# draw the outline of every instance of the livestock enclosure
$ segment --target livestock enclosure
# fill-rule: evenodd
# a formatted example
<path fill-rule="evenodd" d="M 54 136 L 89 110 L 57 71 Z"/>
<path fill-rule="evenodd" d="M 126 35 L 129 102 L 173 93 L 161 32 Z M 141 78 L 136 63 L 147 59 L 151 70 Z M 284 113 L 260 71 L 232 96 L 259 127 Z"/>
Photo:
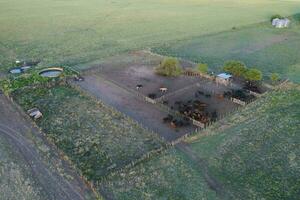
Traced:
<path fill-rule="evenodd" d="M 241 106 L 242 101 L 244 106 L 248 101 L 248 97 L 254 98 L 254 96 L 248 95 L 248 91 L 244 90 L 242 84 L 236 83 L 226 86 L 215 82 L 202 76 L 188 76 L 183 74 L 176 77 L 171 77 L 161 76 L 155 73 L 155 67 L 161 62 L 164 57 L 147 51 L 136 51 L 110 58 L 106 61 L 94 66 L 87 70 L 83 71 L 84 82 L 73 82 L 73 84 L 93 95 L 139 122 L 143 126 L 157 133 L 168 141 L 174 141 L 186 135 L 194 132 L 199 128 L 203 128 L 216 121 Z M 185 60 L 179 60 L 183 70 L 195 68 L 196 64 Z M 166 91 L 161 91 L 162 87 Z"/>

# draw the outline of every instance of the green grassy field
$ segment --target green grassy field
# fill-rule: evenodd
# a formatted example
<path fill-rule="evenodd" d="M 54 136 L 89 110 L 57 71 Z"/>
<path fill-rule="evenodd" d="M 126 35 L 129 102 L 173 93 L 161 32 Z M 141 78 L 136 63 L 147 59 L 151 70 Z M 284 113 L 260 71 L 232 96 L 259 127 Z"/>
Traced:
<path fill-rule="evenodd" d="M 108 174 L 125 166 L 138 159 L 150 151 L 161 148 L 164 144 L 158 137 L 158 136 L 147 131 L 142 128 L 135 122 L 116 111 L 86 96 L 81 94 L 76 90 L 67 86 L 58 86 L 51 88 L 25 88 L 17 90 L 13 94 L 15 100 L 26 110 L 35 107 L 39 108 L 43 114 L 43 119 L 37 122 L 38 124 L 48 136 L 65 153 L 89 180 L 96 181 L 102 178 Z"/>
<path fill-rule="evenodd" d="M 7 70 L 15 59 L 38 59 L 42 61 L 41 65 L 69 65 L 74 66 L 95 60 L 100 60 L 104 57 L 126 51 L 159 46 L 163 43 L 224 31 L 229 29 L 268 20 L 271 15 L 278 13 L 288 15 L 299 12 L 300 6 L 299 2 L 295 0 L 218 0 L 214 1 L 204 0 L 173 1 L 169 0 L 155 0 L 151 1 L 135 0 L 117 0 L 113 1 L 101 0 L 74 0 L 70 1 L 38 0 L 0 0 L 0 70 Z"/>
<path fill-rule="evenodd" d="M 300 51 L 300 15 L 296 15 L 291 28 L 285 29 L 276 29 L 271 26 L 269 22 L 256 24 L 223 32 L 216 34 L 208 35 L 201 37 L 197 37 L 165 45 L 158 48 L 154 48 L 154 51 L 162 54 L 180 57 L 198 62 L 208 63 L 211 70 L 216 72 L 220 72 L 225 61 L 230 60 L 240 60 L 245 63 L 250 67 L 255 67 L 260 69 L 264 72 L 266 76 L 274 72 L 279 73 L 284 78 L 288 78 L 296 82 L 300 82 L 300 78 L 299 74 L 300 70 L 300 53 L 296 53 Z"/>
<path fill-rule="evenodd" d="M 147 200 L 154 199 L 161 200 L 165 199 L 176 200 L 201 199 L 218 199 L 214 191 L 208 187 L 200 171 L 181 152 L 175 149 L 171 149 L 159 156 L 143 163 L 124 172 L 110 177 L 107 181 L 102 183 L 105 189 L 110 192 L 115 199 L 130 200 L 136 200 L 143 199 Z"/>
<path fill-rule="evenodd" d="M 299 90 L 293 89 L 288 90 L 272 92 L 272 94 L 264 97 L 251 105 L 241 112 L 227 119 L 225 125 L 223 123 L 206 131 L 211 136 L 203 137 L 190 141 L 193 150 L 199 154 L 203 159 L 207 160 L 210 171 L 223 185 L 226 191 L 230 192 L 238 199 L 298 199 L 299 195 L 300 183 L 299 159 L 300 153 L 299 145 L 300 137 L 299 133 L 300 127 L 300 95 Z"/>

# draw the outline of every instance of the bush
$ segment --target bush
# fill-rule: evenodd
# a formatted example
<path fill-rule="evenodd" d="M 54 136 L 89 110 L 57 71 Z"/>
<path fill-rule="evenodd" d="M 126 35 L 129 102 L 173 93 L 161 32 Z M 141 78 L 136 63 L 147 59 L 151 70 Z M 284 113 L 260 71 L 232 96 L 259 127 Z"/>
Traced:
<path fill-rule="evenodd" d="M 245 64 L 239 61 L 227 61 L 224 65 L 223 69 L 224 71 L 229 73 L 237 77 L 240 77 L 244 75 L 244 74 L 247 70 L 247 68 Z"/>
<path fill-rule="evenodd" d="M 295 21 L 299 23 L 300 23 L 300 13 L 293 15 L 294 22 Z"/>
<path fill-rule="evenodd" d="M 274 19 L 278 18 L 279 19 L 283 19 L 283 17 L 281 15 L 277 14 L 275 16 L 274 14 L 271 18 L 271 23 Z"/>
<path fill-rule="evenodd" d="M 182 73 L 182 69 L 177 59 L 175 58 L 165 58 L 155 70 L 156 73 L 160 75 L 167 76 L 178 76 Z"/>
<path fill-rule="evenodd" d="M 41 84 L 45 83 L 49 81 L 49 79 L 41 76 L 37 73 L 32 73 L 34 74 L 24 74 L 20 76 L 16 77 L 12 77 L 8 79 L 1 80 L 0 82 L 0 86 L 6 94 L 8 94 L 13 91 L 20 88 L 27 86 L 29 86 Z"/>
<path fill-rule="evenodd" d="M 198 63 L 197 70 L 202 73 L 207 74 L 208 70 L 208 65 L 206 64 L 200 63 L 199 65 Z"/>
<path fill-rule="evenodd" d="M 273 73 L 270 75 L 270 79 L 272 82 L 273 83 L 277 82 L 280 78 L 280 75 L 277 73 Z"/>

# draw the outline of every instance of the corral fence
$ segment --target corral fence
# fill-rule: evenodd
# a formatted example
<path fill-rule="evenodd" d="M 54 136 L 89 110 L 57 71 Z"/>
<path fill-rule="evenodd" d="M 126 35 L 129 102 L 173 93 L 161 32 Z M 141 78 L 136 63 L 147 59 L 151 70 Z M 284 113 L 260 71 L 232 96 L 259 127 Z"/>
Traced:
<path fill-rule="evenodd" d="M 257 93 L 250 90 L 247 91 L 251 94 L 249 95 L 252 95 L 258 98 L 261 97 L 262 94 Z"/>
<path fill-rule="evenodd" d="M 144 98 L 145 101 L 151 103 L 152 104 L 156 104 L 157 103 L 156 100 L 150 98 L 146 96 Z"/>
<path fill-rule="evenodd" d="M 208 79 L 212 81 L 215 81 L 215 77 L 207 74 L 199 73 L 201 72 L 191 71 L 186 71 L 182 73 L 187 76 L 202 77 Z"/>
<path fill-rule="evenodd" d="M 156 99 L 155 99 L 157 103 L 164 101 L 166 99 L 172 97 L 170 96 L 175 96 L 179 94 L 183 93 L 193 88 L 201 87 L 200 86 L 200 84 L 198 83 L 191 85 L 180 89 L 174 92 L 167 94 L 164 95 Z"/>
<path fill-rule="evenodd" d="M 247 103 L 241 100 L 231 97 L 230 99 L 232 102 L 242 106 L 245 106 Z"/>
<path fill-rule="evenodd" d="M 192 121 L 193 125 L 197 126 L 201 128 L 205 128 L 206 125 L 203 123 L 199 121 L 193 119 L 189 119 Z"/>

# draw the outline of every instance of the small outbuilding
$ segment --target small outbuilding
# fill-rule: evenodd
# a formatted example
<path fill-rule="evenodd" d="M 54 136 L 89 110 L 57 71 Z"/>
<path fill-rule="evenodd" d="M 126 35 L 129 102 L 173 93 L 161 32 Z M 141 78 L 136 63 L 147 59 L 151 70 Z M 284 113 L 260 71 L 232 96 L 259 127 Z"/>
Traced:
<path fill-rule="evenodd" d="M 230 84 L 232 80 L 232 75 L 227 73 L 222 73 L 218 75 L 217 74 L 216 81 L 219 85 L 220 84 L 226 85 L 226 86 Z"/>
<path fill-rule="evenodd" d="M 290 21 L 289 19 L 285 18 L 282 19 L 276 18 L 272 20 L 272 25 L 277 28 L 285 28 L 289 27 Z"/>

